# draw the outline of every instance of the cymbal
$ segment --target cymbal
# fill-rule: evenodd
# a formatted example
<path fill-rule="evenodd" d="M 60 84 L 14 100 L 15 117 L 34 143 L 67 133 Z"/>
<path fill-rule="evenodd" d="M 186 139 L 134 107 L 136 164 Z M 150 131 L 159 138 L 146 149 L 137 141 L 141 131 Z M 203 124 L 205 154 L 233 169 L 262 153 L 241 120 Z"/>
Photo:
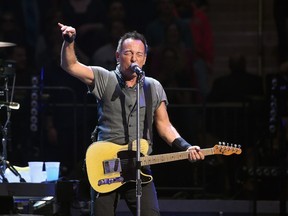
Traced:
<path fill-rule="evenodd" d="M 0 48 L 3 47 L 7 47 L 16 46 L 16 44 L 8 42 L 1 42 L 0 40 Z"/>

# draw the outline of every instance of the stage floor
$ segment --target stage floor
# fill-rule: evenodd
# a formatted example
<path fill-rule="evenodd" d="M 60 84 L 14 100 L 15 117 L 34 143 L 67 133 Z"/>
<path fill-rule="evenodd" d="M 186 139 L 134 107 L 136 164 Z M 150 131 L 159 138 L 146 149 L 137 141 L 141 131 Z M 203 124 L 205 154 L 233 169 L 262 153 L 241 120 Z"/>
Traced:
<path fill-rule="evenodd" d="M 258 216 L 259 215 L 273 216 L 279 215 L 280 211 L 280 201 L 259 201 L 255 202 L 251 200 L 178 200 L 160 199 L 159 202 L 161 213 L 161 215 L 174 216 L 199 215 L 203 216 L 222 215 L 229 215 L 233 216 L 240 215 L 255 215 L 256 212 Z M 121 200 L 118 209 L 119 215 L 123 216 L 130 215 L 129 211 L 124 201 L 125 200 Z M 286 204 L 287 207 L 287 201 Z"/>

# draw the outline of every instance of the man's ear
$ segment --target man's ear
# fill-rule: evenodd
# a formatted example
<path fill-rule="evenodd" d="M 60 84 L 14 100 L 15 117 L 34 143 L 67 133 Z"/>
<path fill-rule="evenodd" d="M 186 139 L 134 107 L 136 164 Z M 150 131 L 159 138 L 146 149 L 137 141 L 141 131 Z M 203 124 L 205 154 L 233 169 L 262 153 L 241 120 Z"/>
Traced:
<path fill-rule="evenodd" d="M 143 67 L 145 64 L 147 59 L 147 55 L 146 54 L 143 62 Z"/>
<path fill-rule="evenodd" d="M 119 63 L 119 60 L 120 56 L 119 52 L 115 52 L 115 54 L 116 62 Z"/>

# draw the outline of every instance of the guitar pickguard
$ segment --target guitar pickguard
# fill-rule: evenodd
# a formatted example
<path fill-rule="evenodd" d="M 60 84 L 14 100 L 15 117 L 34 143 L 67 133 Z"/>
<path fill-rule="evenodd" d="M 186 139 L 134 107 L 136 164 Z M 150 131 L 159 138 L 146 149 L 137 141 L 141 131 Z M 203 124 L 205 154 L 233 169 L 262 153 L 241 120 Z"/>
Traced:
<path fill-rule="evenodd" d="M 126 151 L 121 151 L 117 153 L 118 158 L 120 158 L 122 170 L 121 175 L 125 180 L 125 181 L 129 181 L 137 179 L 136 178 L 136 160 L 135 155 L 136 157 L 136 152 L 134 151 L 128 150 Z"/>

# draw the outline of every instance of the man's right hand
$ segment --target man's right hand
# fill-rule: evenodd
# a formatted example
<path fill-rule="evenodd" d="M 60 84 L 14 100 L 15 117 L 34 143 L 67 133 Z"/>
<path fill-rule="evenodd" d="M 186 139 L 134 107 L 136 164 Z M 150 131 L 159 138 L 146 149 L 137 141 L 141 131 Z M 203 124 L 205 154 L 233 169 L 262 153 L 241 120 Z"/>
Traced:
<path fill-rule="evenodd" d="M 60 23 L 58 23 L 58 26 L 61 27 L 62 35 L 63 39 L 69 43 L 72 43 L 74 40 L 76 36 L 76 32 L 75 28 L 71 27 L 72 26 L 67 26 Z"/>

